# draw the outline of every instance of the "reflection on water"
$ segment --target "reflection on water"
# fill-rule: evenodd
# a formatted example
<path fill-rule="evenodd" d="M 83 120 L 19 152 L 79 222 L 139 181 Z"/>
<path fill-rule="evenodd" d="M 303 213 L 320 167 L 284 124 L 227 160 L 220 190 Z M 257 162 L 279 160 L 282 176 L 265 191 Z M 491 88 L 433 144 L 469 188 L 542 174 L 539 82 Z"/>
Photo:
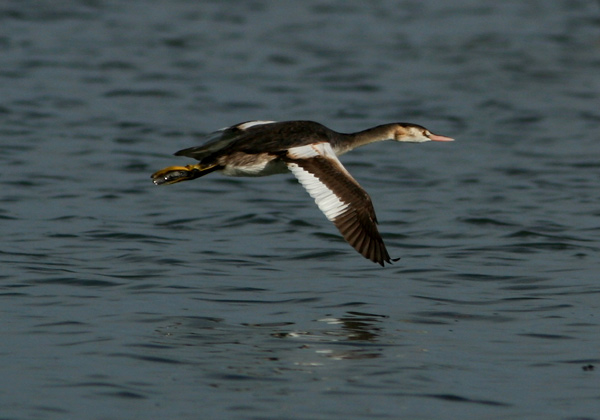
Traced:
<path fill-rule="evenodd" d="M 353 341 L 375 341 L 379 334 L 377 332 L 381 329 L 376 325 L 384 319 L 389 317 L 383 315 L 369 314 L 357 312 L 348 312 L 346 317 L 338 318 L 326 318 L 319 320 L 330 325 L 340 325 L 342 328 L 342 335 L 346 340 Z"/>
<path fill-rule="evenodd" d="M 348 312 L 346 317 L 338 318 L 322 318 L 317 321 L 324 323 L 330 326 L 331 330 L 316 331 L 310 332 L 305 331 L 301 332 L 297 331 L 275 333 L 274 336 L 282 338 L 291 337 L 302 337 L 308 340 L 327 342 L 350 341 L 377 341 L 378 333 L 380 327 L 376 324 L 382 321 L 379 318 L 387 318 L 386 316 L 370 314 L 363 314 L 359 312 Z"/>

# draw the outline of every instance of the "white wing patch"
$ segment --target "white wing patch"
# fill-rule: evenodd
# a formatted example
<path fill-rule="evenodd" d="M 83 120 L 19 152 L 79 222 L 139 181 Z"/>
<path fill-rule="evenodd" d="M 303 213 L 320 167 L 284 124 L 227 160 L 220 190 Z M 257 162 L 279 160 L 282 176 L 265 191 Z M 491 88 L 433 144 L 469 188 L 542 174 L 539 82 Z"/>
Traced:
<path fill-rule="evenodd" d="M 333 221 L 347 209 L 349 205 L 341 200 L 315 176 L 295 163 L 289 163 L 288 166 L 291 171 L 315 201 L 320 210 L 324 213 L 329 220 Z"/>
<path fill-rule="evenodd" d="M 290 148 L 288 151 L 288 156 L 295 159 L 303 159 L 320 156 L 331 158 L 337 160 L 337 157 L 334 152 L 329 143 L 318 143 L 316 144 L 312 144 Z"/>
<path fill-rule="evenodd" d="M 255 121 L 250 121 L 238 124 L 238 125 L 231 127 L 227 127 L 230 128 L 237 128 L 243 131 L 244 131 L 251 127 L 259 125 L 263 125 L 275 123 L 277 121 L 271 121 L 253 120 Z"/>
<path fill-rule="evenodd" d="M 347 210 L 350 204 L 343 201 L 316 176 L 293 161 L 286 164 L 290 170 L 315 201 L 320 210 L 324 213 L 329 220 L 333 221 Z M 288 149 L 288 155 L 295 159 L 308 159 L 320 156 L 335 160 L 338 164 L 339 162 L 329 143 L 320 143 L 309 145 L 296 147 Z"/>

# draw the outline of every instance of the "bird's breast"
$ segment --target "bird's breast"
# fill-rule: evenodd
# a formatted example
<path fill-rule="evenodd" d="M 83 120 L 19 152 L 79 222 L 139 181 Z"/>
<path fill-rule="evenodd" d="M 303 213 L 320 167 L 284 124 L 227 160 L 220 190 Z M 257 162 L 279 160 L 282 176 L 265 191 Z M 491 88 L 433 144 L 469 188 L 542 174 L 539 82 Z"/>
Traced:
<path fill-rule="evenodd" d="M 288 172 L 287 166 L 276 156 L 267 153 L 255 154 L 236 153 L 223 158 L 220 163 L 223 168 L 221 171 L 224 175 L 238 177 L 259 177 Z"/>

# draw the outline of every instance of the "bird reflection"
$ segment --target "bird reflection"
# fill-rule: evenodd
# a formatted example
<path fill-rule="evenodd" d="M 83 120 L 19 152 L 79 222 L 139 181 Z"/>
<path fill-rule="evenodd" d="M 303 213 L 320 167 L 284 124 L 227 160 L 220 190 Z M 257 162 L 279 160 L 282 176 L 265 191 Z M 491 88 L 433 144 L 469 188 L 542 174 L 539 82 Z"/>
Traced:
<path fill-rule="evenodd" d="M 330 334 L 341 337 L 346 337 L 347 340 L 352 341 L 360 341 L 375 342 L 379 336 L 381 329 L 378 324 L 381 323 L 381 319 L 389 318 L 387 316 L 381 315 L 357 312 L 347 312 L 346 316 L 339 318 L 325 318 L 318 321 L 325 322 L 331 325 L 342 325 L 342 331 L 331 331 Z"/>
<path fill-rule="evenodd" d="M 273 336 L 280 338 L 295 338 L 305 340 L 304 348 L 309 348 L 315 343 L 326 343 L 347 345 L 352 347 L 333 347 L 316 349 L 316 353 L 334 359 L 360 359 L 377 358 L 381 356 L 380 344 L 377 343 L 382 330 L 382 321 L 389 316 L 350 311 L 340 318 L 328 316 L 317 321 L 327 324 L 327 328 L 315 331 L 295 331 L 274 333 Z M 377 350 L 372 346 L 377 344 Z"/>

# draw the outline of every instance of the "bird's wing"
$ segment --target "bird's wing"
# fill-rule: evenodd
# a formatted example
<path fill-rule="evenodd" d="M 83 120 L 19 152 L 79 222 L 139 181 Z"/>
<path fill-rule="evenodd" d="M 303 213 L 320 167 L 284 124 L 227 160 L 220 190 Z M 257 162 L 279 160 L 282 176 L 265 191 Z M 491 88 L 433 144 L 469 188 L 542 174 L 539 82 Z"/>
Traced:
<path fill-rule="evenodd" d="M 376 215 L 370 197 L 366 192 L 342 165 L 329 143 L 324 142 L 316 144 L 294 147 L 289 149 L 283 159 L 288 167 L 311 196 L 327 218 L 335 224 L 347 242 L 366 258 L 383 266 L 385 262 L 392 262 L 377 227 Z"/>
<path fill-rule="evenodd" d="M 220 150 L 242 137 L 253 127 L 258 127 L 269 124 L 275 123 L 275 121 L 249 121 L 241 123 L 228 127 L 223 128 L 212 133 L 207 136 L 205 143 L 200 146 L 191 147 L 179 151 L 174 154 L 177 156 L 184 156 L 193 158 L 199 160 Z"/>

